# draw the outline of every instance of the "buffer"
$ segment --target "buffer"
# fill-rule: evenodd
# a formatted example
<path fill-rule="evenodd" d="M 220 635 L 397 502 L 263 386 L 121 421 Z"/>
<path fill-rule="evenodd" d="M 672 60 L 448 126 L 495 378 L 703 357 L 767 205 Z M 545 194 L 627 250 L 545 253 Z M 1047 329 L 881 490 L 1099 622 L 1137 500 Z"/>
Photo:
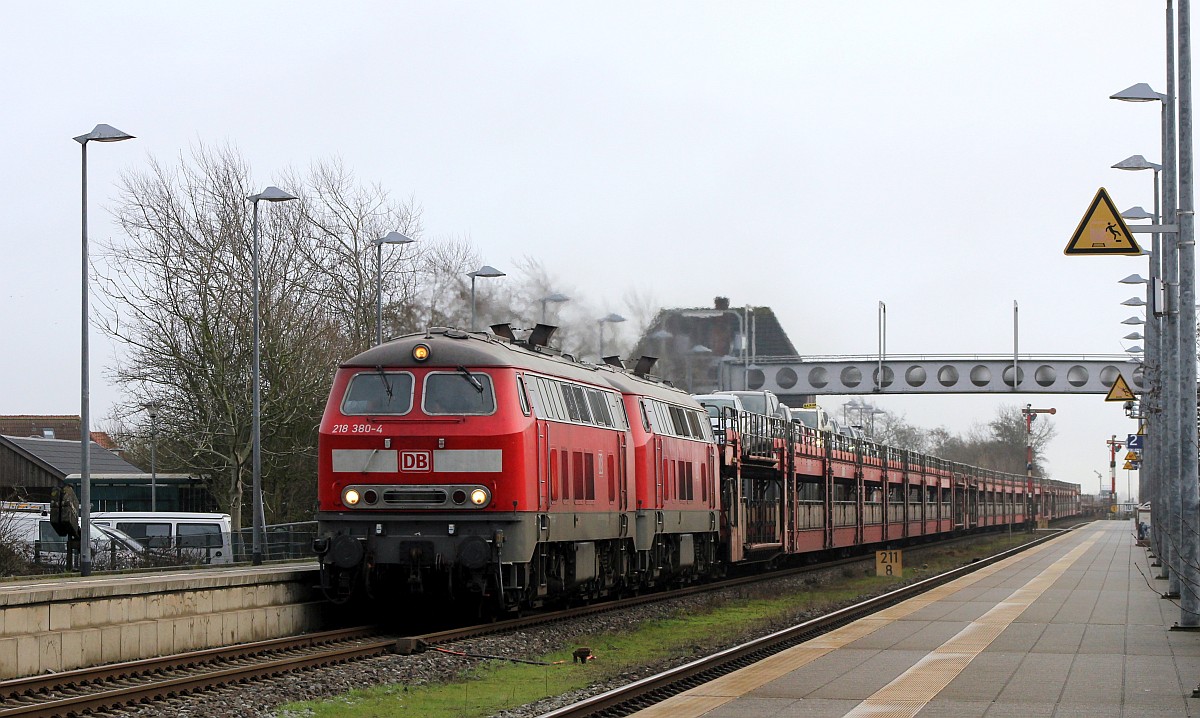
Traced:
<path fill-rule="evenodd" d="M 1091 254 L 1112 255 L 1141 255 L 1141 249 L 1134 239 L 1128 227 L 1105 189 L 1101 186 L 1063 253 L 1067 255 L 1087 255 Z"/>

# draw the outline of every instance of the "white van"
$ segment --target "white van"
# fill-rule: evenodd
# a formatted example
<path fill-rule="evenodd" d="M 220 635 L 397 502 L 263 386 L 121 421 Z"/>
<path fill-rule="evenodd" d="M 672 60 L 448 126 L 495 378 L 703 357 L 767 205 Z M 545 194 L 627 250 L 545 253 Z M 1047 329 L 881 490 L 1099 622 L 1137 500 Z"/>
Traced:
<path fill-rule="evenodd" d="M 734 396 L 738 398 L 746 411 L 753 413 L 786 420 L 790 420 L 790 415 L 787 409 L 773 392 L 762 390 L 753 391 L 747 390 L 745 391 L 722 391 L 716 392 L 716 396 Z"/>
<path fill-rule="evenodd" d="M 152 556 L 192 563 L 231 564 L 234 560 L 231 531 L 231 519 L 230 514 L 189 512 L 133 512 L 107 511 L 91 513 L 91 520 L 94 525 L 114 528 L 130 536 L 149 551 Z"/>
<path fill-rule="evenodd" d="M 791 409 L 792 421 L 802 424 L 810 428 L 822 431 L 833 431 L 832 423 L 830 418 L 823 408 L 814 403 L 807 403 L 801 409 Z"/>
<path fill-rule="evenodd" d="M 20 551 L 25 559 L 34 564 L 44 566 L 66 566 L 68 538 L 56 531 L 50 520 L 50 504 L 35 502 L 5 502 L 0 502 L 0 541 Z M 144 563 L 144 551 L 137 541 L 113 527 L 91 524 L 90 546 L 93 567 L 100 571 L 136 567 Z"/>

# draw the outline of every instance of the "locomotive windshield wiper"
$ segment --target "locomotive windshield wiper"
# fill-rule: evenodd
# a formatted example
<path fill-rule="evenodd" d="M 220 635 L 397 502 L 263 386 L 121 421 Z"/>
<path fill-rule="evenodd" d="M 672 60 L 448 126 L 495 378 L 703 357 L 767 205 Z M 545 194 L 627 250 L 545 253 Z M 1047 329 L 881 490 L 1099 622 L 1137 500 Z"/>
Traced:
<path fill-rule="evenodd" d="M 480 394 L 484 393 L 484 388 L 481 382 L 472 375 L 470 371 L 463 366 L 460 365 L 456 367 L 457 371 L 461 373 L 467 381 L 469 381 Z"/>
<path fill-rule="evenodd" d="M 376 369 L 385 387 L 386 394 L 389 398 L 393 398 L 393 393 L 392 388 L 384 370 L 381 365 L 376 365 Z"/>

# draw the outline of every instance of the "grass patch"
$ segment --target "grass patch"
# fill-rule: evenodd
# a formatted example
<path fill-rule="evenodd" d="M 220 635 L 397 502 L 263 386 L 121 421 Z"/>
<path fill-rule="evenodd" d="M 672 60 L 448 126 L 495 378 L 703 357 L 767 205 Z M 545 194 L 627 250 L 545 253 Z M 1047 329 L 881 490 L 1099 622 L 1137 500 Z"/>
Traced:
<path fill-rule="evenodd" d="M 759 595 L 759 591 L 748 587 L 741 596 L 729 599 L 714 598 L 707 606 L 663 620 L 647 621 L 631 632 L 598 634 L 571 638 L 571 644 L 550 654 L 528 658 L 557 665 L 539 666 L 487 660 L 460 675 L 455 682 L 413 686 L 395 684 L 362 689 L 332 699 L 289 704 L 280 708 L 279 715 L 292 717 L 331 718 L 390 718 L 411 716 L 425 718 L 482 718 L 551 696 L 557 696 L 623 675 L 639 674 L 644 667 L 690 658 L 716 646 L 734 642 L 804 616 L 825 612 L 863 597 L 883 593 L 898 586 L 897 579 L 875 577 L 873 563 L 850 565 L 828 584 L 781 595 Z M 923 578 L 1028 541 L 1027 534 L 1015 533 L 1010 537 L 999 533 L 968 544 L 904 550 L 904 579 Z M 589 646 L 597 658 L 583 665 L 571 661 L 575 646 Z"/>

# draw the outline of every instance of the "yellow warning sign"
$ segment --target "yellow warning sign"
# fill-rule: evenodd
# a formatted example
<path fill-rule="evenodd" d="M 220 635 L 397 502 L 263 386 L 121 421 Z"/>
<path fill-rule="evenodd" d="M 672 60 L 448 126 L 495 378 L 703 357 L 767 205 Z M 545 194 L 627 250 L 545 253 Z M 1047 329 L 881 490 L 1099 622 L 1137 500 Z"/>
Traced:
<path fill-rule="evenodd" d="M 1105 189 L 1101 186 L 1063 252 L 1067 255 L 1105 254 L 1110 255 L 1140 255 L 1141 250 Z"/>
<path fill-rule="evenodd" d="M 1118 376 L 1107 394 L 1105 401 L 1129 401 L 1137 399 L 1122 375 L 1118 374 Z"/>
<path fill-rule="evenodd" d="M 1135 451 L 1128 451 L 1124 458 L 1125 461 L 1140 461 L 1141 459 L 1140 454 Z"/>
<path fill-rule="evenodd" d="M 1136 468 L 1131 462 L 1127 461 L 1126 462 L 1123 467 L 1124 470 L 1133 470 Z"/>

